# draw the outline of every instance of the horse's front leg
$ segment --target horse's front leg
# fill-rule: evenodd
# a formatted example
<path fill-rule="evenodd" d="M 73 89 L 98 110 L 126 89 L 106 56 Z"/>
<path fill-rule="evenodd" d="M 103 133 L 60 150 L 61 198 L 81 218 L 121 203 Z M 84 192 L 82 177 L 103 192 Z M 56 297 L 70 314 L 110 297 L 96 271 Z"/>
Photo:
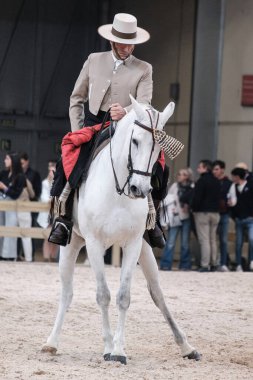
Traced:
<path fill-rule="evenodd" d="M 57 315 L 53 329 L 50 335 L 47 340 L 47 343 L 42 347 L 42 352 L 49 352 L 55 354 L 58 348 L 59 338 L 65 315 L 66 311 L 70 305 L 73 295 L 73 276 L 75 263 L 80 250 L 83 245 L 84 247 L 84 239 L 79 236 L 73 231 L 71 241 L 71 243 L 65 247 L 61 247 L 60 252 L 59 269 L 62 287 L 59 306 Z"/>
<path fill-rule="evenodd" d="M 201 356 L 188 342 L 185 334 L 178 326 L 176 322 L 172 316 L 165 302 L 163 293 L 160 286 L 159 282 L 158 269 L 156 261 L 151 248 L 143 238 L 143 243 L 140 257 L 139 259 L 139 263 L 145 276 L 150 294 L 156 306 L 159 308 L 168 324 L 169 324 L 171 328 L 176 342 L 179 346 L 183 357 L 187 357 L 190 359 L 200 360 Z"/>
<path fill-rule="evenodd" d="M 99 306 L 101 310 L 102 318 L 102 326 L 104 345 L 104 352 L 103 356 L 106 361 L 110 360 L 110 356 L 113 348 L 113 337 L 111 331 L 109 317 L 110 292 L 107 284 L 105 276 L 104 261 L 104 254 L 105 250 L 102 244 L 97 241 L 87 239 L 86 244 L 87 251 L 90 264 L 92 268 L 95 273 L 97 285 L 97 290 L 96 299 Z"/>
<path fill-rule="evenodd" d="M 130 303 L 130 291 L 132 276 L 137 264 L 142 244 L 142 240 L 140 237 L 138 240 L 131 243 L 123 248 L 123 258 L 122 265 L 120 283 L 120 287 L 117 296 L 117 305 L 119 310 L 119 314 L 117 326 L 113 341 L 114 346 L 111 355 L 111 360 L 119 361 L 123 364 L 126 364 L 126 355 L 124 349 L 125 331 L 125 327 L 126 313 L 129 307 Z"/>

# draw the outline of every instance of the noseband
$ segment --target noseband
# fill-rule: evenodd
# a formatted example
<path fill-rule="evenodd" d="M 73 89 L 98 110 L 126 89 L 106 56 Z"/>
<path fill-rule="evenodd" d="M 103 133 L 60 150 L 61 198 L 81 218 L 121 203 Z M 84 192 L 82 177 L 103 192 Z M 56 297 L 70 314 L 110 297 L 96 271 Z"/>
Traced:
<path fill-rule="evenodd" d="M 156 122 L 155 129 L 154 127 L 151 115 L 149 110 L 146 110 L 149 116 L 151 124 L 151 128 L 141 123 L 137 120 L 134 121 L 134 124 L 147 131 L 151 133 L 152 135 L 153 141 L 152 146 L 146 171 L 141 171 L 133 168 L 133 165 L 131 153 L 132 138 L 134 130 L 132 132 L 130 141 L 129 145 L 128 162 L 127 166 L 128 172 L 129 173 L 125 182 L 122 188 L 120 188 L 120 187 L 115 170 L 113 161 L 112 156 L 111 137 L 111 125 L 109 126 L 110 134 L 110 155 L 113 172 L 115 181 L 115 185 L 117 193 L 120 195 L 124 194 L 127 196 L 131 195 L 130 194 L 130 186 L 129 182 L 133 174 L 142 175 L 142 176 L 151 177 L 153 171 L 149 171 L 151 160 L 155 145 L 154 132 L 153 132 L 157 127 L 159 119 L 159 112 L 158 114 Z M 125 188 L 128 184 L 128 194 L 125 193 Z"/>

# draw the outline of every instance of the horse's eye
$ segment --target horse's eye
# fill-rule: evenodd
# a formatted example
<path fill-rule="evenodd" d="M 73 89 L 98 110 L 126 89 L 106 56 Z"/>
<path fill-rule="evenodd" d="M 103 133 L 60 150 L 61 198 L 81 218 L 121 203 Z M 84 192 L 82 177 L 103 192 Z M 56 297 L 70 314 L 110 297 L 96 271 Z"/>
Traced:
<path fill-rule="evenodd" d="M 138 147 L 138 141 L 135 139 L 132 140 L 132 141 L 135 146 Z"/>

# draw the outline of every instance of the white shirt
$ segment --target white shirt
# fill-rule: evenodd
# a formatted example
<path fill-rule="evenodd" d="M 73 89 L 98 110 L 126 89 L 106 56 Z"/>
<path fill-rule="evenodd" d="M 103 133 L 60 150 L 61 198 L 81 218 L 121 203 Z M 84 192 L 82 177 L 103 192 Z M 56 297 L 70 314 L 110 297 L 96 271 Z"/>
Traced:
<path fill-rule="evenodd" d="M 128 56 L 125 60 L 117 59 L 114 54 L 113 51 L 111 51 L 114 63 L 115 63 L 114 70 L 115 71 L 116 71 L 118 67 L 129 59 L 129 58 Z"/>
<path fill-rule="evenodd" d="M 228 194 L 229 199 L 230 199 L 232 207 L 233 206 L 235 206 L 237 202 L 236 191 L 235 183 L 233 183 L 230 188 Z M 240 185 L 239 184 L 237 188 L 240 193 L 242 193 L 242 192 L 244 188 L 247 183 L 247 181 L 246 181 Z"/>

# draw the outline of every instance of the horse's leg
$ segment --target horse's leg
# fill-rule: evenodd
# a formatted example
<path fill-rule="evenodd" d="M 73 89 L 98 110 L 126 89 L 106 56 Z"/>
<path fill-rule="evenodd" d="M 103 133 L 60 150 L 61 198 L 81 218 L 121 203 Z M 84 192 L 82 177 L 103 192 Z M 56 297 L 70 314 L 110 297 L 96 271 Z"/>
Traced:
<path fill-rule="evenodd" d="M 111 355 L 111 360 L 119 361 L 123 364 L 126 364 L 126 355 L 124 349 L 125 327 L 126 313 L 129 307 L 130 303 L 130 291 L 132 276 L 137 264 L 141 248 L 142 242 L 141 238 L 139 241 L 135 241 L 129 245 L 123 248 L 123 258 L 122 265 L 120 283 L 120 287 L 117 296 L 117 305 L 119 310 L 119 314 L 117 326 L 113 341 L 114 346 Z"/>
<path fill-rule="evenodd" d="M 97 241 L 92 240 L 92 243 L 88 240 L 86 245 L 88 257 L 90 265 L 95 273 L 97 285 L 96 301 L 99 306 L 101 310 L 102 318 L 102 328 L 104 344 L 104 352 L 103 356 L 106 361 L 110 360 L 110 355 L 112 351 L 113 347 L 113 337 L 111 331 L 109 319 L 109 306 L 111 298 L 109 289 L 106 280 L 105 276 L 104 261 L 104 247 Z"/>
<path fill-rule="evenodd" d="M 59 269 L 62 286 L 60 301 L 57 315 L 53 329 L 45 344 L 42 349 L 43 352 L 49 352 L 55 354 L 57 350 L 59 341 L 59 337 L 63 323 L 66 311 L 70 305 L 72 300 L 73 292 L 73 276 L 75 263 L 79 252 L 81 248 L 84 244 L 84 239 L 82 238 L 73 231 L 72 234 L 71 243 L 65 247 L 61 247 L 60 250 Z"/>
<path fill-rule="evenodd" d="M 176 343 L 180 346 L 181 352 L 183 357 L 187 357 L 190 359 L 200 360 L 201 356 L 188 342 L 185 334 L 178 326 L 176 322 L 172 316 L 165 302 L 163 294 L 159 282 L 158 273 L 158 269 L 156 261 L 151 248 L 144 239 L 143 242 L 139 263 L 141 267 L 147 281 L 148 289 L 153 300 L 156 306 L 159 308 L 168 324 L 169 324 L 172 330 Z"/>

